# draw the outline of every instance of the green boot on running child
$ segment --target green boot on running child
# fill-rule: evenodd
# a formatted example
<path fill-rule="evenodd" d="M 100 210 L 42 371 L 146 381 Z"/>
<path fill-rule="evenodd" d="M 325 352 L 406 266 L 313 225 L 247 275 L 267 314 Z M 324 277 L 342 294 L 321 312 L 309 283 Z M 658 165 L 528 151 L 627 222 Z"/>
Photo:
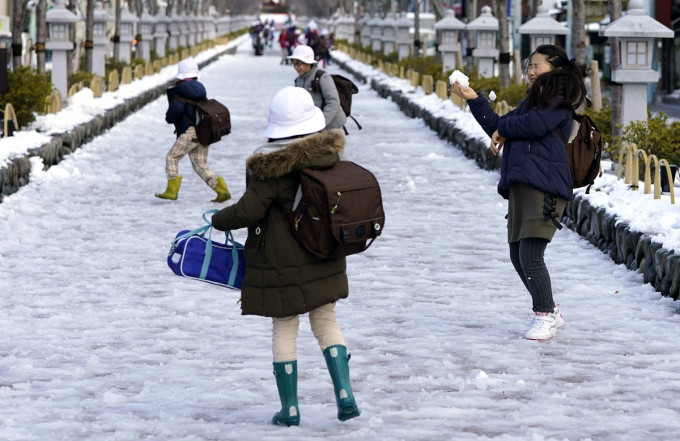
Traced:
<path fill-rule="evenodd" d="M 223 177 L 217 177 L 217 185 L 214 189 L 218 196 L 210 202 L 223 202 L 229 200 L 231 196 L 228 189 Z"/>
<path fill-rule="evenodd" d="M 348 362 L 349 358 L 347 352 L 346 347 L 341 345 L 335 345 L 327 348 L 323 351 L 327 366 L 333 382 L 338 412 L 337 416 L 340 421 L 345 421 L 359 416 L 360 412 L 353 395 L 350 383 Z"/>
<path fill-rule="evenodd" d="M 167 187 L 164 193 L 156 193 L 155 196 L 162 199 L 175 200 L 177 199 L 182 179 L 181 175 L 172 179 L 168 179 Z"/>
<path fill-rule="evenodd" d="M 272 423 L 278 425 L 292 426 L 293 425 L 297 426 L 300 422 L 300 417 L 298 405 L 297 388 L 297 360 L 285 362 L 275 362 L 273 363 L 277 386 L 282 407 L 280 411 L 275 413 L 272 419 Z"/>

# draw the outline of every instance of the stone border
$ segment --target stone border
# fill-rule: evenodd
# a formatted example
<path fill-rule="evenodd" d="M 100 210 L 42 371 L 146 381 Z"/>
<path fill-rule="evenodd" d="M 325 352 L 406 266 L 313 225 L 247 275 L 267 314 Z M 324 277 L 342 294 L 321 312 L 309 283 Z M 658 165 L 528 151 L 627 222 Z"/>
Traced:
<path fill-rule="evenodd" d="M 626 222 L 619 221 L 615 215 L 606 212 L 605 207 L 593 207 L 588 199 L 579 194 L 568 203 L 562 221 L 564 225 L 576 232 L 613 259 L 618 264 L 623 264 L 630 270 L 643 273 L 644 282 L 650 284 L 663 295 L 678 300 L 680 293 L 680 254 L 675 254 L 673 250 L 664 249 L 661 244 L 652 241 L 652 235 L 632 230 Z M 379 81 L 372 79 L 370 85 L 382 98 L 389 98 L 398 105 L 402 112 L 413 118 L 421 118 L 440 138 L 445 139 L 464 152 L 465 156 L 475 161 L 479 167 L 488 170 L 500 169 L 500 158 L 493 156 L 486 142 L 470 138 L 456 125 L 454 120 L 434 115 L 428 110 L 420 107 L 401 91 L 392 89 Z M 339 60 L 333 59 L 342 69 L 347 71 L 364 83 L 368 82 L 366 77 Z"/>
<path fill-rule="evenodd" d="M 96 137 L 102 134 L 147 104 L 166 93 L 166 89 L 172 85 L 175 80 L 171 79 L 164 83 L 146 91 L 137 96 L 127 99 L 122 103 L 87 122 L 76 126 L 69 132 L 54 135 L 49 143 L 29 150 L 24 156 L 18 156 L 7 160 L 6 164 L 0 167 L 0 203 L 7 196 L 16 192 L 23 186 L 28 184 L 31 168 L 30 158 L 36 156 L 42 158 L 45 170 L 59 163 L 68 155 Z M 199 69 L 212 63 L 225 54 L 235 54 L 238 44 L 232 42 L 232 46 L 199 63 Z"/>

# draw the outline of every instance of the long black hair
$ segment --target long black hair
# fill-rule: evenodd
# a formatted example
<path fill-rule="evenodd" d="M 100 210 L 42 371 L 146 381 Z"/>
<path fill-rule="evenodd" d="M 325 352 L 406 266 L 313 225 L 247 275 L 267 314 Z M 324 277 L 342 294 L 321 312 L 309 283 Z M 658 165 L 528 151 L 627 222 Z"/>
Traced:
<path fill-rule="evenodd" d="M 525 75 L 534 53 L 545 55 L 547 61 L 553 69 L 538 76 L 527 91 L 526 105 L 528 110 L 534 108 L 570 108 L 574 110 L 580 107 L 585 101 L 587 92 L 581 71 L 573 58 L 570 60 L 563 49 L 554 45 L 539 45 L 527 60 L 524 67 Z"/>

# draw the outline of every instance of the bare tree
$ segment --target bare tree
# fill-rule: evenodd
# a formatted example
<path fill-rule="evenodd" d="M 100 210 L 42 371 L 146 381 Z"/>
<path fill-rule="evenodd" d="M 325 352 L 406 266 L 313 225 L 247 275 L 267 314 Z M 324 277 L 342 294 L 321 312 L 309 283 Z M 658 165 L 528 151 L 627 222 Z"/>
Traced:
<path fill-rule="evenodd" d="M 14 0 L 13 3 L 12 34 L 12 64 L 14 71 L 22 64 L 22 38 L 23 26 L 27 16 L 27 6 L 28 0 Z"/>
<path fill-rule="evenodd" d="M 36 51 L 37 69 L 40 74 L 45 74 L 46 57 L 45 46 L 47 38 L 47 25 L 46 20 L 47 4 L 47 0 L 39 0 L 36 6 L 36 46 L 35 44 Z"/>
<path fill-rule="evenodd" d="M 572 0 L 572 12 L 571 51 L 578 65 L 583 68 L 585 67 L 586 57 L 586 50 L 585 13 L 585 0 Z"/>
<path fill-rule="evenodd" d="M 493 4 L 495 15 L 499 22 L 500 40 L 499 69 L 499 74 L 501 83 L 501 87 L 507 87 L 511 84 L 510 67 L 510 59 L 511 59 L 507 11 L 507 0 L 494 0 Z"/>
<path fill-rule="evenodd" d="M 622 128 L 620 127 L 622 120 L 622 84 L 610 83 L 611 102 L 612 114 L 612 141 L 616 144 L 622 133 Z M 610 66 L 611 72 L 618 69 L 620 64 L 620 55 L 618 38 L 614 37 L 609 37 L 609 43 L 611 55 Z M 610 18 L 612 22 L 621 17 L 622 13 L 622 7 L 621 0 L 608 0 L 608 10 Z"/>

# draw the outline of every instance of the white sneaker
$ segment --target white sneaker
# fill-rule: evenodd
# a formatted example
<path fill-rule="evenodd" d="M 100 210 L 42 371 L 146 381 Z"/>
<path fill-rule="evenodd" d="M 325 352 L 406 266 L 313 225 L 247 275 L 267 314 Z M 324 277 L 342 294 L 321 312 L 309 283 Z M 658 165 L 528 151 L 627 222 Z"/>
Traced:
<path fill-rule="evenodd" d="M 535 340 L 544 340 L 552 338 L 555 335 L 556 331 L 555 323 L 556 321 L 554 313 L 546 313 L 536 312 L 529 326 L 525 336 L 526 339 Z"/>
<path fill-rule="evenodd" d="M 565 321 L 560 311 L 559 307 L 560 306 L 556 304 L 553 313 L 555 317 L 555 328 L 558 329 L 565 325 Z"/>

